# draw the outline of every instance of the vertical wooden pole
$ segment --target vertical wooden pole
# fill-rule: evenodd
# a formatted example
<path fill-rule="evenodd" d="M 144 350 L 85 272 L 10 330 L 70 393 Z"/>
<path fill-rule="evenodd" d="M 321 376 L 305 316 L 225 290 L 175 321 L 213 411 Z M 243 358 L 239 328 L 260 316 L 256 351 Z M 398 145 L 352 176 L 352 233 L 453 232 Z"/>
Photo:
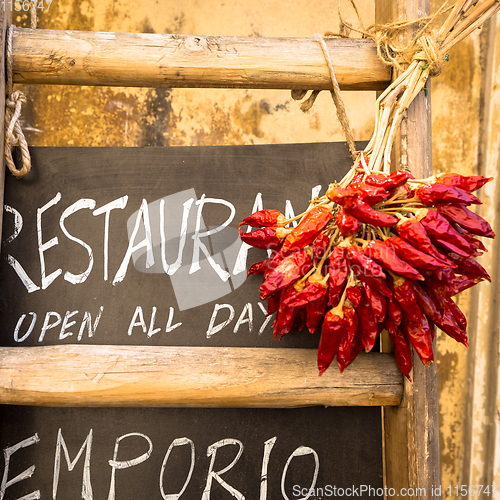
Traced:
<path fill-rule="evenodd" d="M 5 103 L 6 91 L 6 75 L 5 70 L 6 48 L 6 41 L 7 27 L 11 20 L 11 11 L 7 9 L 0 9 L 0 93 L 0 153 L 1 157 L 0 164 L 0 235 L 2 234 L 4 190 L 5 172 L 4 149 L 4 141 L 5 137 L 4 128 Z"/>
<path fill-rule="evenodd" d="M 397 495 L 401 488 L 413 488 L 407 498 L 420 499 L 436 499 L 442 497 L 437 489 L 441 486 L 440 473 L 437 378 L 436 363 L 429 367 L 424 367 L 414 352 L 413 383 L 405 381 L 403 400 L 399 407 L 383 407 L 383 418 L 385 481 L 388 488 L 394 488 Z M 409 108 L 401 126 L 401 132 L 395 144 L 396 164 L 408 166 L 417 178 L 424 178 L 432 174 L 432 152 L 430 96 L 421 92 Z M 382 23 L 420 17 L 430 14 L 430 0 L 397 0 L 389 2 L 382 0 L 376 0 L 376 23 Z M 427 86 L 430 92 L 430 81 Z"/>

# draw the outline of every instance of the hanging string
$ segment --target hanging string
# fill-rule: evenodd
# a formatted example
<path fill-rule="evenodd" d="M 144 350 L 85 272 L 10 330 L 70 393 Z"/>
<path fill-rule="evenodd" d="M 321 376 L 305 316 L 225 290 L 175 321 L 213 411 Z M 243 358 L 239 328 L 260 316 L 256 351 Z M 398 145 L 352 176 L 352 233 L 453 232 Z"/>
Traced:
<path fill-rule="evenodd" d="M 27 142 L 23 132 L 20 119 L 22 107 L 27 101 L 25 94 L 21 90 L 13 91 L 13 58 L 12 39 L 14 30 L 16 29 L 14 25 L 10 25 L 7 32 L 6 51 L 7 94 L 6 98 L 5 121 L 4 156 L 7 166 L 13 175 L 19 178 L 28 173 L 31 169 L 31 158 Z M 36 8 L 37 2 L 33 2 L 30 9 L 31 19 L 31 28 L 36 30 L 37 24 L 37 17 Z M 22 168 L 18 169 L 13 158 L 13 150 L 16 146 L 20 148 L 21 154 Z"/>
<path fill-rule="evenodd" d="M 328 68 L 333 87 L 331 95 L 336 107 L 337 116 L 344 132 L 351 155 L 355 160 L 358 155 L 354 144 L 354 140 L 341 95 L 330 54 L 324 39 L 326 37 L 335 37 L 348 38 L 350 30 L 360 33 L 363 38 L 370 38 L 375 41 L 378 55 L 383 62 L 394 67 L 402 72 L 405 66 L 416 60 L 424 61 L 429 65 L 429 76 L 436 76 L 441 73 L 445 59 L 441 58 L 441 42 L 438 31 L 431 27 L 438 16 L 449 11 L 453 7 L 448 7 L 446 2 L 434 15 L 413 20 L 408 20 L 380 25 L 373 25 L 365 29 L 360 15 L 354 0 L 349 0 L 358 18 L 359 27 L 353 26 L 351 22 L 344 18 L 341 11 L 341 0 L 339 0 L 338 10 L 340 19 L 340 33 L 327 32 L 324 36 L 317 34 L 313 36 L 319 43 Z M 321 90 L 314 90 L 306 100 L 301 103 L 300 108 L 303 112 L 309 111 L 313 106 Z M 403 36 L 407 28 L 416 26 L 418 31 L 409 43 L 405 43 Z M 295 101 L 305 99 L 308 90 L 292 90 L 292 97 Z"/>

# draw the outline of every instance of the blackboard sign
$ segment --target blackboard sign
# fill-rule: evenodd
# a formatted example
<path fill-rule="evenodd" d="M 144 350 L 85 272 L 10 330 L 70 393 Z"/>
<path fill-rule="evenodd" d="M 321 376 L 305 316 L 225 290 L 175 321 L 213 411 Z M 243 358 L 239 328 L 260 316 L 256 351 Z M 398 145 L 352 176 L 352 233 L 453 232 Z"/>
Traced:
<path fill-rule="evenodd" d="M 272 340 L 272 321 L 258 295 L 260 277 L 245 278 L 249 265 L 266 257 L 264 251 L 249 248 L 238 239 L 238 222 L 259 208 L 277 208 L 289 216 L 303 212 L 310 198 L 325 192 L 330 182 L 341 179 L 352 163 L 343 144 L 297 145 L 171 148 L 32 148 L 33 171 L 20 181 L 9 176 L 6 184 L 1 272 L 0 337 L 2 346 L 36 346 L 71 344 L 230 347 L 316 348 L 320 336 L 294 330 L 279 343 Z M 5 406 L 0 409 L 1 441 L 5 459 L 0 498 L 19 498 L 172 499 L 238 499 L 320 498 L 356 494 L 361 498 L 382 497 L 382 462 L 380 409 L 366 407 L 281 409 L 119 408 L 50 408 Z"/>
<path fill-rule="evenodd" d="M 128 500 L 147 499 L 225 500 L 233 498 L 253 500 L 297 499 L 306 497 L 312 487 L 312 499 L 333 497 L 333 487 L 342 499 L 347 488 L 356 488 L 361 498 L 377 498 L 376 490 L 382 487 L 381 432 L 372 432 L 379 424 L 380 408 L 307 408 L 287 410 L 265 409 L 150 409 L 32 408 L 15 407 L 2 407 L 0 419 L 2 431 L 2 446 L 10 456 L 7 474 L 7 482 L 30 467 L 35 466 L 34 474 L 6 488 L 5 499 L 16 499 L 35 491 L 40 491 L 40 498 L 76 499 L 83 498 Z M 14 448 L 25 441 L 25 448 Z"/>
<path fill-rule="evenodd" d="M 7 178 L 5 201 L 3 258 L 1 272 L 4 295 L 1 307 L 1 343 L 6 346 L 54 345 L 67 343 L 271 347 L 316 347 L 319 336 L 294 331 L 278 344 L 271 339 L 271 318 L 266 318 L 265 303 L 259 301 L 258 287 L 262 277 L 246 278 L 246 271 L 252 263 L 265 258 L 265 251 L 250 248 L 238 239 L 238 223 L 258 208 L 277 208 L 287 215 L 298 214 L 305 210 L 311 197 L 325 192 L 330 182 L 341 179 L 352 164 L 344 144 L 332 144 L 174 148 L 33 148 L 33 171 L 23 179 Z"/>

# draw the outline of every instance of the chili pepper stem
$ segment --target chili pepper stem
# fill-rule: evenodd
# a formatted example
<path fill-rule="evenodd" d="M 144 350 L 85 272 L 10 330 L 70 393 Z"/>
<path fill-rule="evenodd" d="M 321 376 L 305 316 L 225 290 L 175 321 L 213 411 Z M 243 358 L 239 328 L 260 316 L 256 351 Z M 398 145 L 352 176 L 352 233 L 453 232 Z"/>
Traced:
<path fill-rule="evenodd" d="M 380 228 L 376 227 L 375 229 L 377 233 L 382 239 L 384 242 L 387 238 L 388 240 L 388 236 L 384 234 L 384 233 Z"/>

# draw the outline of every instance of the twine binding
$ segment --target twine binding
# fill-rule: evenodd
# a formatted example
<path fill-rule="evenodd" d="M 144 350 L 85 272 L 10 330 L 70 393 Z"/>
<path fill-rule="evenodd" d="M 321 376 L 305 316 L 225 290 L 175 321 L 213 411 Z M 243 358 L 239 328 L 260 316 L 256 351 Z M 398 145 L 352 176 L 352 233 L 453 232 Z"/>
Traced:
<path fill-rule="evenodd" d="M 385 64 L 390 65 L 402 72 L 413 61 L 425 61 L 429 68 L 429 76 L 437 76 L 442 72 L 444 62 L 449 58 L 442 59 L 440 53 L 442 43 L 439 32 L 431 27 L 436 18 L 442 14 L 449 11 L 453 7 L 447 7 L 447 1 L 433 16 L 379 25 L 375 24 L 365 29 L 360 15 L 354 0 L 349 0 L 356 14 L 359 24 L 358 29 L 342 16 L 341 7 L 341 0 L 339 0 L 338 10 L 340 19 L 340 33 L 327 32 L 324 36 L 315 33 L 314 37 L 319 43 L 332 80 L 333 88 L 331 95 L 335 105 L 338 119 L 344 132 L 351 156 L 355 161 L 359 154 L 355 147 L 353 135 L 341 96 L 340 89 L 335 74 L 331 58 L 324 37 L 336 37 L 347 38 L 351 30 L 360 33 L 363 38 L 371 38 L 376 44 L 378 56 Z M 306 100 L 301 103 L 300 108 L 303 112 L 309 112 L 321 90 L 314 90 Z M 406 28 L 418 26 L 418 31 L 410 42 L 406 44 L 402 42 Z M 292 99 L 301 100 L 305 98 L 308 90 L 292 90 Z"/>

